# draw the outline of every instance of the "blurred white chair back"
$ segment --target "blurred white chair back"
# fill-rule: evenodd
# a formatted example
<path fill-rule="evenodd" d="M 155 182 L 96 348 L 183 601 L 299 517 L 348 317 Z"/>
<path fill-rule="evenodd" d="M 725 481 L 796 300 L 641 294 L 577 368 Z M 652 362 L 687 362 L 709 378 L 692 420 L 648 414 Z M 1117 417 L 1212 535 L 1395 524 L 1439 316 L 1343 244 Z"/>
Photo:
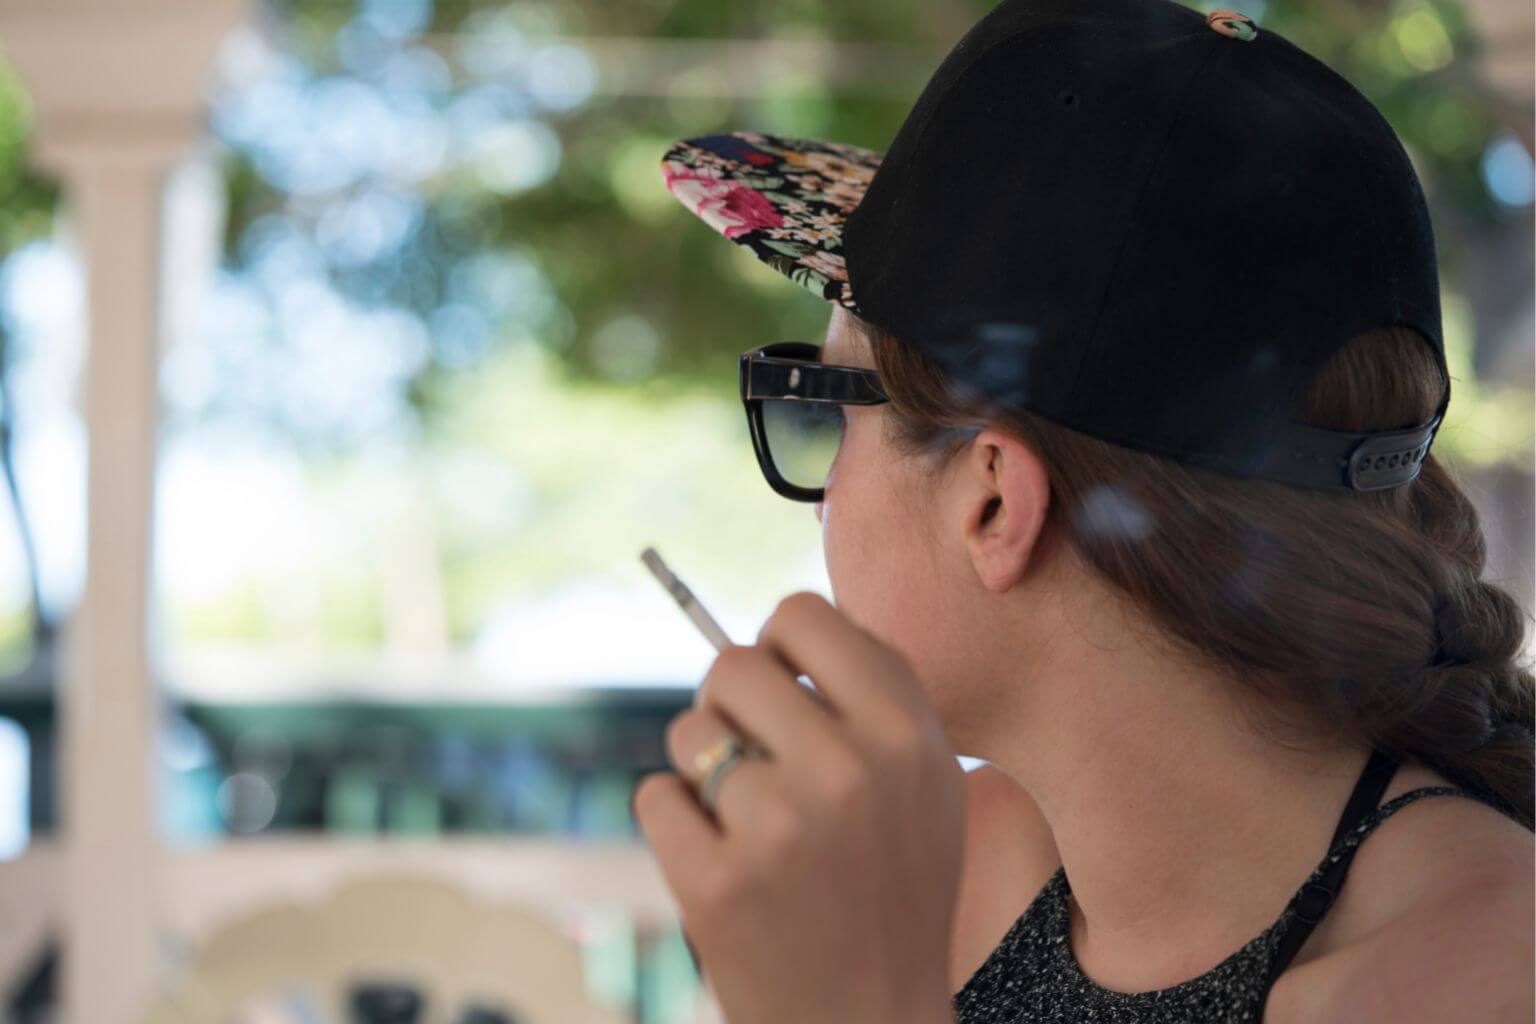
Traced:
<path fill-rule="evenodd" d="M 626 1024 L 630 1018 L 624 1011 L 596 1004 L 587 994 L 580 947 L 543 914 L 528 908 L 477 902 L 456 886 L 419 875 L 395 873 L 364 878 L 339 887 L 328 901 L 313 908 L 289 906 L 264 909 L 233 921 L 200 945 L 173 989 L 163 994 L 143 1024 L 347 1024 L 349 995 L 359 983 L 403 984 L 419 990 L 424 1000 L 423 1024 L 455 1024 L 463 1008 L 474 1005 L 501 1010 L 516 1024 Z"/>

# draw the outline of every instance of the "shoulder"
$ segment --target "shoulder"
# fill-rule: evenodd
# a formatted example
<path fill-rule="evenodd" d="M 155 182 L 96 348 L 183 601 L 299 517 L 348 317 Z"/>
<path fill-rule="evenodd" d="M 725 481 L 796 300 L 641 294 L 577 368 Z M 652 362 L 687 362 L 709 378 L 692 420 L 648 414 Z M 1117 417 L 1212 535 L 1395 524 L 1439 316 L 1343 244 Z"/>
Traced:
<path fill-rule="evenodd" d="M 1043 815 L 1029 794 L 1007 774 L 989 763 L 967 773 L 966 838 L 962 874 L 952 931 L 951 954 L 951 990 L 957 992 L 990 955 L 1061 861 Z"/>
<path fill-rule="evenodd" d="M 1513 820 L 1480 802 L 1456 796 L 1430 796 L 1403 805 L 1361 843 L 1335 906 L 1273 989 L 1266 1022 L 1384 1022 L 1458 1020 L 1529 1021 L 1533 1017 L 1536 908 L 1536 837 Z M 1403 766 L 1382 802 L 1422 786 L 1451 784 L 1426 768 Z"/>
<path fill-rule="evenodd" d="M 998 868 L 1010 875 L 1030 866 L 1045 867 L 1034 888 L 1038 888 L 1060 862 L 1053 836 L 1040 809 L 1028 792 L 1011 777 L 994 765 L 986 764 L 966 774 L 967 838 L 978 840 L 973 850 L 976 868 Z"/>

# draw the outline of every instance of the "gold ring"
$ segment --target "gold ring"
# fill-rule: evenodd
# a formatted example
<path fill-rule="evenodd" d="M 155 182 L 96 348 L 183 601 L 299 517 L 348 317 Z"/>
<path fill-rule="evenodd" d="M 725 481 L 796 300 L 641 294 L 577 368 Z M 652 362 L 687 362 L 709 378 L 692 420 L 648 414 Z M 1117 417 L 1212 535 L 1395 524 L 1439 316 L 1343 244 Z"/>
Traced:
<path fill-rule="evenodd" d="M 765 759 L 768 755 L 767 749 L 754 742 L 743 741 L 740 737 L 730 734 L 712 743 L 694 757 L 693 764 L 698 776 L 696 787 L 699 801 L 711 814 L 715 814 L 715 794 L 729 770 L 741 761 L 751 759 Z"/>
<path fill-rule="evenodd" d="M 740 749 L 741 741 L 737 735 L 728 733 L 709 744 L 692 758 L 693 780 L 696 786 L 700 785 L 719 764 Z"/>

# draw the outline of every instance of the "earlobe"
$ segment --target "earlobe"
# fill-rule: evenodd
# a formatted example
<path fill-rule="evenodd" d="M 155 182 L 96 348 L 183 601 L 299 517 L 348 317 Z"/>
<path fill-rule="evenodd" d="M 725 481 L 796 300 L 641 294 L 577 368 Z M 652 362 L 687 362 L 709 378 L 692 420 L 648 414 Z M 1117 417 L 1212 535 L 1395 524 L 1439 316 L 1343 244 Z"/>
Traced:
<path fill-rule="evenodd" d="M 987 589 L 997 593 L 1006 593 L 1020 581 L 1028 564 L 1029 546 L 1021 547 L 1018 542 L 1018 533 L 1002 500 L 994 497 L 986 506 L 987 510 L 981 513 L 973 539 L 972 558 L 979 578 Z"/>

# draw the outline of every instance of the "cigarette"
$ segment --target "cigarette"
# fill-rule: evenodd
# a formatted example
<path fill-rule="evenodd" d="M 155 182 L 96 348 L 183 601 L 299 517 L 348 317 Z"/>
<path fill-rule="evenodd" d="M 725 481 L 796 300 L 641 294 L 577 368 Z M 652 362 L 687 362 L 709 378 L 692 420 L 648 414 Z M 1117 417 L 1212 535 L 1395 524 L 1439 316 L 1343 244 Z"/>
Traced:
<path fill-rule="evenodd" d="M 705 637 L 718 651 L 732 645 L 732 641 L 689 589 L 667 566 L 657 551 L 652 547 L 646 547 L 641 554 L 641 559 L 688 617 L 694 622 Z"/>

